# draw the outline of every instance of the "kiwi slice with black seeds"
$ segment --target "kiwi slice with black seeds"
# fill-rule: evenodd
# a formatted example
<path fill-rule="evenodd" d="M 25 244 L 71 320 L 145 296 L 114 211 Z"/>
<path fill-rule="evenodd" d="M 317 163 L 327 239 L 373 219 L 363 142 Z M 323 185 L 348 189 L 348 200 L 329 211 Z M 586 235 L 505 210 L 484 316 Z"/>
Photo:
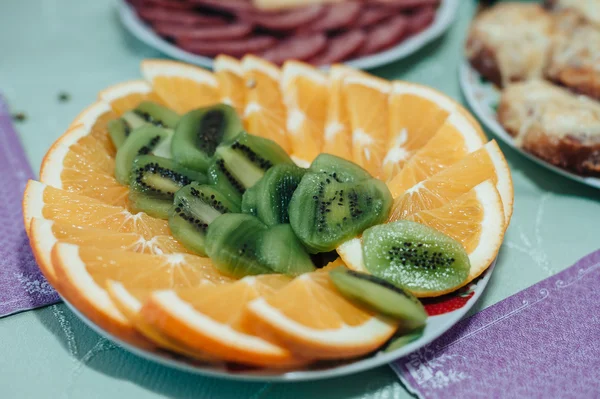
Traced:
<path fill-rule="evenodd" d="M 365 267 L 371 273 L 395 284 L 415 294 L 426 295 L 430 293 L 449 292 L 461 286 L 468 277 L 470 269 L 470 262 L 467 254 L 461 243 L 430 227 L 411 221 L 402 220 L 396 222 L 374 226 L 364 231 L 362 238 L 362 248 Z"/>
<path fill-rule="evenodd" d="M 132 131 L 146 124 L 145 120 L 132 111 L 127 111 L 121 118 L 113 120 L 108 123 L 108 131 L 115 148 L 119 149 L 128 137 Z"/>
<path fill-rule="evenodd" d="M 365 169 L 354 163 L 331 154 L 322 153 L 314 159 L 310 166 L 310 171 L 317 173 L 326 173 L 331 179 L 341 183 L 344 182 L 354 182 L 374 178 Z"/>
<path fill-rule="evenodd" d="M 398 286 L 388 281 L 372 275 L 351 270 L 344 267 L 339 267 L 329 272 L 330 279 L 338 290 L 346 297 L 380 314 L 384 315 L 400 322 L 404 329 L 415 329 L 423 326 L 427 318 L 427 314 L 423 306 L 419 300 L 410 293 Z"/>
<path fill-rule="evenodd" d="M 223 273 L 236 278 L 241 278 L 247 275 L 269 274 L 274 272 L 260 260 L 260 235 L 267 230 L 267 226 L 254 216 L 243 214 L 226 213 L 213 220 L 208 227 L 205 240 L 205 246 L 206 252 L 217 269 Z"/>
<path fill-rule="evenodd" d="M 145 125 L 133 131 L 117 151 L 115 162 L 115 176 L 119 183 L 126 185 L 129 183 L 133 160 L 139 155 L 155 154 L 160 155 L 167 156 L 173 131 L 149 125 Z"/>
<path fill-rule="evenodd" d="M 153 155 L 142 155 L 135 158 L 130 177 L 130 192 L 129 196 L 131 208 L 135 211 L 142 211 L 152 216 L 167 220 L 176 192 L 183 187 L 195 182 L 206 183 L 207 179 L 205 175 L 197 171 L 188 169 L 169 159 Z"/>
<path fill-rule="evenodd" d="M 172 207 L 169 213 L 169 227 L 174 237 L 188 249 L 202 256 L 206 256 L 205 243 L 206 232 L 211 222 L 222 214 L 229 213 L 236 213 L 240 211 L 239 206 L 231 201 L 213 187 L 211 186 L 194 182 L 178 190 L 175 194 Z"/>
<path fill-rule="evenodd" d="M 288 206 L 293 194 L 300 182 L 306 170 L 294 165 L 286 164 L 280 164 L 269 169 L 259 181 L 253 186 L 247 189 L 243 195 L 242 204 L 242 210 L 246 213 L 254 214 L 264 223 L 268 226 L 289 223 Z"/>
<path fill-rule="evenodd" d="M 243 132 L 232 141 L 228 143 L 224 143 L 218 147 L 208 173 L 211 184 L 216 186 L 218 190 L 225 194 L 233 201 L 240 204 L 244 192 L 258 182 L 263 176 L 265 172 L 275 165 L 280 164 L 288 164 L 293 165 L 293 161 L 281 147 L 271 140 L 247 134 Z"/>
<path fill-rule="evenodd" d="M 193 110 L 182 116 L 176 127 L 172 145 L 172 152 L 175 159 L 186 167 L 203 171 L 208 169 L 217 148 L 221 143 L 230 141 L 243 131 L 243 126 L 234 108 L 224 104 L 219 104 L 212 106 Z"/>
<path fill-rule="evenodd" d="M 171 129 L 174 129 L 181 117 L 174 111 L 162 105 L 149 101 L 144 101 L 139 104 L 132 112 L 149 124 L 159 127 Z"/>
<path fill-rule="evenodd" d="M 326 252 L 331 251 L 344 242 L 359 235 L 367 228 L 378 223 L 382 223 L 387 219 L 392 203 L 392 196 L 384 182 L 374 179 L 362 180 L 358 182 L 339 182 L 327 172 L 320 173 L 306 173 L 293 195 L 289 205 L 289 213 L 290 223 L 295 233 L 311 253 Z"/>
<path fill-rule="evenodd" d="M 261 233 L 259 240 L 259 257 L 262 263 L 266 265 L 275 272 L 293 276 L 314 271 L 315 267 L 308 253 L 296 236 L 289 224 L 280 224 L 271 227 L 267 230 Z"/>

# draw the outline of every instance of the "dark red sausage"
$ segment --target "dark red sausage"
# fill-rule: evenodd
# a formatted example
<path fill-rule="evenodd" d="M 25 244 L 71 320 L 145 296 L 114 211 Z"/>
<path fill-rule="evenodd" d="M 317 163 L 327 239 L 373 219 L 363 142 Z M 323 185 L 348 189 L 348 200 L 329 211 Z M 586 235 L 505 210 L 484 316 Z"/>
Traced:
<path fill-rule="evenodd" d="M 359 50 L 360 47 L 365 43 L 366 37 L 365 32 L 359 29 L 356 29 L 330 38 L 325 50 L 309 61 L 312 65 L 328 65 L 343 61 L 347 59 Z"/>
<path fill-rule="evenodd" d="M 173 0 L 129 0 L 129 3 L 133 6 L 137 8 L 143 8 L 154 7 L 163 9 L 176 10 L 192 10 L 195 6 L 187 1 Z"/>
<path fill-rule="evenodd" d="M 327 6 L 323 14 L 317 19 L 306 26 L 300 27 L 298 31 L 301 32 L 320 32 L 337 30 L 347 28 L 353 24 L 358 18 L 362 8 L 361 3 L 354 1 L 347 1 L 340 4 L 335 4 Z"/>
<path fill-rule="evenodd" d="M 240 57 L 248 53 L 252 53 L 257 54 L 276 45 L 277 41 L 274 37 L 265 35 L 261 36 L 256 35 L 252 37 L 235 40 L 229 40 L 225 41 L 217 40 L 176 40 L 178 46 L 187 51 L 196 54 L 210 56 L 214 56 L 220 54 L 226 54 L 235 57 Z"/>
<path fill-rule="evenodd" d="M 309 24 L 321 17 L 324 13 L 326 8 L 320 5 L 303 7 L 289 11 L 275 12 L 262 12 L 258 11 L 246 12 L 241 12 L 237 14 L 240 20 L 246 21 L 270 30 L 285 31 L 298 29 L 305 25 Z"/>
<path fill-rule="evenodd" d="M 415 34 L 424 30 L 434 21 L 436 12 L 434 7 L 424 7 L 409 16 L 408 25 L 407 29 L 409 34 Z"/>
<path fill-rule="evenodd" d="M 306 36 L 293 36 L 288 39 L 281 41 L 277 46 L 265 51 L 261 55 L 262 57 L 276 64 L 280 65 L 288 59 L 293 59 L 303 61 L 307 60 L 315 56 L 325 49 L 327 42 L 326 36 L 322 33 L 318 33 Z"/>
<path fill-rule="evenodd" d="M 372 26 L 390 17 L 390 10 L 384 7 L 371 6 L 367 6 L 362 9 L 358 18 L 353 25 L 355 27 L 363 28 Z"/>
<path fill-rule="evenodd" d="M 434 7 L 440 4 L 440 0 L 372 0 L 374 4 L 377 3 L 385 6 L 399 10 L 402 9 L 411 9 L 423 7 L 427 6 Z"/>
<path fill-rule="evenodd" d="M 378 52 L 390 47 L 403 39 L 407 35 L 408 22 L 408 18 L 402 15 L 398 15 L 389 19 L 373 28 L 367 32 L 367 38 L 359 53 L 361 55 L 366 55 Z"/>
<path fill-rule="evenodd" d="M 252 24 L 236 23 L 219 26 L 199 27 L 179 26 L 169 23 L 171 24 L 154 24 L 153 27 L 156 32 L 164 36 L 185 40 L 226 40 L 243 38 L 249 35 L 253 29 Z"/>
<path fill-rule="evenodd" d="M 255 9 L 251 0 L 187 0 L 192 4 L 199 5 L 211 8 L 216 10 L 225 11 L 232 13 L 245 12 L 251 12 Z"/>
<path fill-rule="evenodd" d="M 213 16 L 202 15 L 194 12 L 179 10 L 167 10 L 151 7 L 153 8 L 141 8 L 136 10 L 141 19 L 152 24 L 163 23 L 182 25 L 188 26 L 195 25 L 209 25 L 213 26 L 226 24 L 227 22 L 224 18 Z"/>

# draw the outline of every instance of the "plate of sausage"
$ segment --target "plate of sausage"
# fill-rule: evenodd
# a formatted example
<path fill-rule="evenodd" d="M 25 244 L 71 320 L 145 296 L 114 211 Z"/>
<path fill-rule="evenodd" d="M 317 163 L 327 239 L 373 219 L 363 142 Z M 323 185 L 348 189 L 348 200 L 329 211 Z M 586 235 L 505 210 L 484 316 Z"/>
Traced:
<path fill-rule="evenodd" d="M 311 4 L 278 11 L 257 9 L 250 0 L 119 0 L 119 16 L 125 28 L 143 42 L 170 57 L 211 69 L 214 56 L 224 54 L 239 58 L 247 54 L 255 54 L 279 65 L 289 59 L 296 59 L 320 67 L 342 62 L 355 68 L 370 69 L 406 57 L 441 35 L 453 21 L 460 0 L 347 0 L 321 4 Z"/>

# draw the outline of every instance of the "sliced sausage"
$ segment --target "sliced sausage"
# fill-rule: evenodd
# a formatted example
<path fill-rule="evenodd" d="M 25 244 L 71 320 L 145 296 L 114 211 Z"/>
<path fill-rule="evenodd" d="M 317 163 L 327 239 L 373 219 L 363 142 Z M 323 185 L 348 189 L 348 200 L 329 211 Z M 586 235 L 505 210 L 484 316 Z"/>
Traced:
<path fill-rule="evenodd" d="M 258 11 L 246 12 L 242 12 L 237 14 L 240 20 L 246 21 L 270 30 L 283 31 L 294 30 L 311 23 L 316 20 L 324 14 L 326 8 L 321 5 L 303 7 L 289 11 L 275 12 L 262 12 Z"/>
<path fill-rule="evenodd" d="M 440 0 L 373 0 L 374 3 L 378 3 L 385 6 L 400 10 L 401 9 L 411 9 L 428 6 L 434 7 L 440 4 Z"/>
<path fill-rule="evenodd" d="M 251 12 L 255 9 L 251 0 L 187 0 L 192 4 L 204 6 L 210 8 L 221 11 L 226 11 L 232 13 L 238 13 Z"/>
<path fill-rule="evenodd" d="M 137 7 L 143 8 L 154 7 L 163 9 L 176 10 L 190 10 L 195 8 L 195 6 L 187 1 L 173 0 L 129 0 L 129 2 L 132 6 Z"/>
<path fill-rule="evenodd" d="M 224 40 L 237 39 L 248 36 L 252 32 L 253 28 L 251 24 L 235 23 L 219 26 L 196 27 L 184 26 L 178 26 L 172 23 L 166 24 L 159 24 L 161 23 L 153 25 L 154 30 L 161 35 L 184 40 Z"/>
<path fill-rule="evenodd" d="M 152 24 L 165 23 L 189 26 L 194 25 L 208 25 L 213 26 L 226 24 L 227 20 L 221 17 L 215 16 L 202 15 L 194 12 L 179 10 L 168 10 L 153 7 L 149 8 L 141 8 L 136 10 L 141 19 Z"/>
<path fill-rule="evenodd" d="M 415 34 L 424 30 L 434 21 L 436 12 L 434 7 L 423 7 L 408 17 L 408 26 L 407 28 L 408 34 Z"/>
<path fill-rule="evenodd" d="M 362 9 L 358 19 L 355 22 L 353 26 L 357 27 L 362 28 L 370 27 L 390 17 L 390 10 L 384 7 L 370 6 Z"/>
<path fill-rule="evenodd" d="M 265 51 L 261 55 L 262 57 L 276 64 L 281 64 L 287 60 L 292 59 L 304 61 L 309 59 L 315 56 L 319 53 L 324 50 L 327 44 L 327 39 L 323 32 L 306 36 L 293 36 L 280 42 L 277 46 Z"/>
<path fill-rule="evenodd" d="M 361 46 L 365 43 L 366 37 L 365 32 L 359 29 L 356 29 L 330 38 L 325 50 L 310 60 L 309 62 L 314 65 L 328 65 L 343 61 L 349 58 L 358 51 Z"/>
<path fill-rule="evenodd" d="M 353 1 L 347 1 L 340 4 L 328 5 L 322 15 L 311 23 L 306 26 L 300 27 L 298 31 L 301 32 L 322 32 L 343 29 L 349 27 L 358 18 L 362 8 L 360 3 Z"/>
<path fill-rule="evenodd" d="M 399 15 L 389 19 L 373 28 L 369 30 L 365 43 L 358 54 L 362 55 L 366 55 L 378 52 L 390 47 L 403 39 L 407 35 L 408 21 L 407 16 Z"/>
<path fill-rule="evenodd" d="M 214 56 L 220 54 L 224 54 L 236 57 L 240 57 L 246 54 L 251 53 L 257 54 L 276 45 L 277 41 L 274 37 L 265 35 L 257 35 L 248 38 L 233 40 L 176 40 L 177 45 L 186 51 L 196 54 L 210 56 Z"/>

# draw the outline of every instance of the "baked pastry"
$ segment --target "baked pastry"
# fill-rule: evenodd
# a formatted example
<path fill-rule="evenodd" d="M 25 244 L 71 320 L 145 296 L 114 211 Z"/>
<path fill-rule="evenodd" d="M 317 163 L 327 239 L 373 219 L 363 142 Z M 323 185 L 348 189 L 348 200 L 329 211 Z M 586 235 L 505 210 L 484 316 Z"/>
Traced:
<path fill-rule="evenodd" d="M 592 24 L 570 9 L 557 13 L 556 32 L 552 39 L 552 44 L 546 72 L 547 78 L 576 92 L 581 93 L 600 100 L 600 27 Z M 600 5 L 600 0 L 596 3 Z"/>
<path fill-rule="evenodd" d="M 527 151 L 559 167 L 570 170 L 581 175 L 600 176 L 600 103 L 585 96 L 578 95 L 543 80 L 536 79 L 512 84 L 503 90 L 498 110 L 499 123 L 514 137 L 517 145 Z"/>
<path fill-rule="evenodd" d="M 571 10 L 577 13 L 591 23 L 599 27 L 600 27 L 600 1 L 596 0 L 545 0 L 545 5 L 549 8 L 555 10 Z"/>
<path fill-rule="evenodd" d="M 512 82 L 541 77 L 546 63 L 554 23 L 551 14 L 538 4 L 518 3 L 507 2 L 498 4 L 481 12 L 474 20 L 469 31 L 466 47 L 466 55 L 472 65 L 483 76 L 497 85 L 502 87 Z"/>

